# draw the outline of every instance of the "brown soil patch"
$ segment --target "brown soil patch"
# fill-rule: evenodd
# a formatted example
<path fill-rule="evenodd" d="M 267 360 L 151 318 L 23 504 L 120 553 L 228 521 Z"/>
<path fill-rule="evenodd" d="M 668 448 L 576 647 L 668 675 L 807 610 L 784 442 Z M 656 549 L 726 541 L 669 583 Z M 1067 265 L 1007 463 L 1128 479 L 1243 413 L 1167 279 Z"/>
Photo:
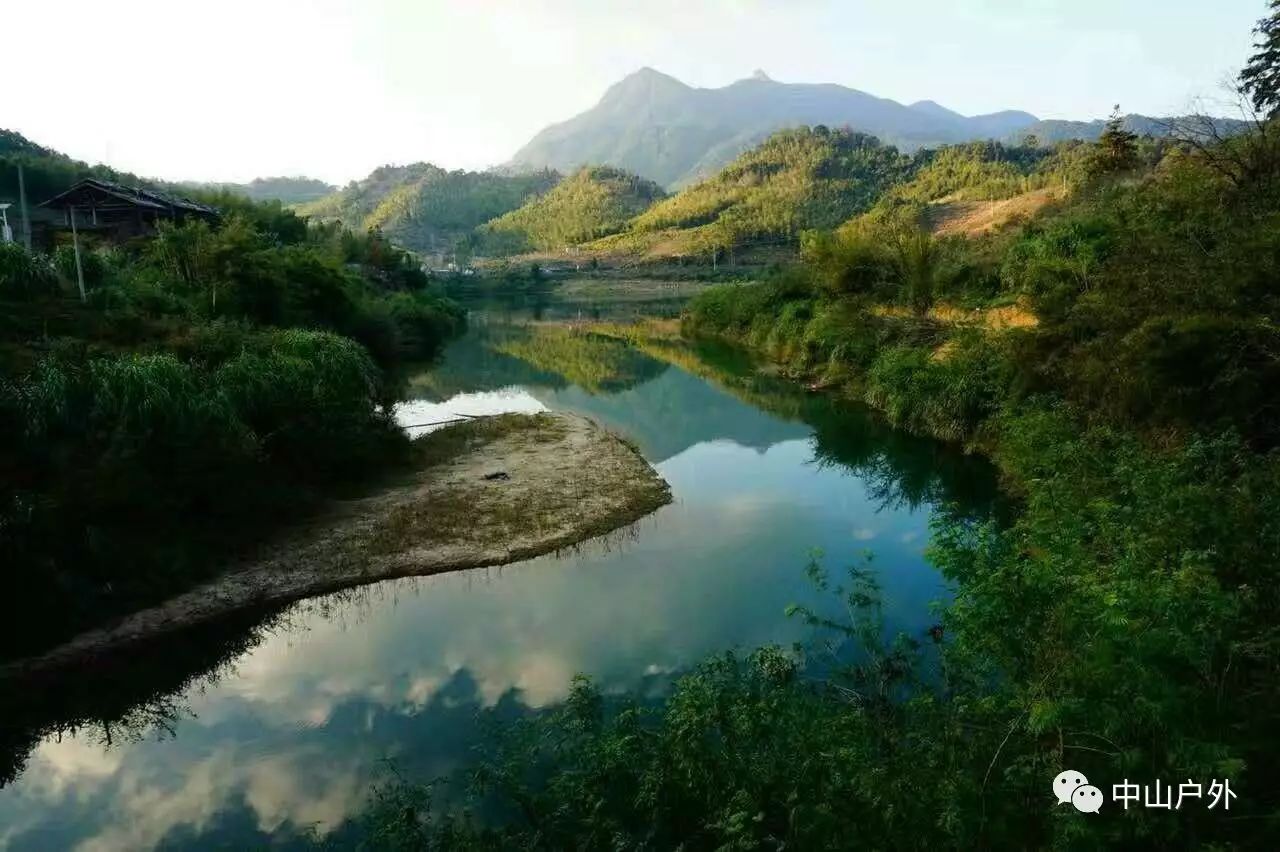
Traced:
<path fill-rule="evenodd" d="M 1027 305 L 1020 302 L 1013 305 L 982 309 L 964 309 L 952 305 L 940 304 L 930 309 L 925 318 L 947 325 L 980 327 L 989 331 L 1000 331 L 1010 329 L 1036 327 L 1040 321 Z M 894 305 L 877 305 L 868 309 L 876 316 L 904 319 L 915 318 L 915 314 L 906 307 Z"/>
<path fill-rule="evenodd" d="M 932 205 L 928 215 L 929 229 L 938 236 L 977 236 L 1000 229 L 1013 222 L 1029 218 L 1059 197 L 1058 191 L 1053 189 L 1039 189 L 1003 200 L 993 201 L 943 201 Z"/>

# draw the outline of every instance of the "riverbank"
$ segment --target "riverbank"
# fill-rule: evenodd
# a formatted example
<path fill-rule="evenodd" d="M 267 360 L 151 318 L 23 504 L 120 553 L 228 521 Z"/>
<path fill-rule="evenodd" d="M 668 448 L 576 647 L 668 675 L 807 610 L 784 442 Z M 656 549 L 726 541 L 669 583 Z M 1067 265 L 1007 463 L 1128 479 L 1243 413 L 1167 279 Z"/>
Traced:
<path fill-rule="evenodd" d="M 375 494 L 338 502 L 303 525 L 297 526 L 219 577 L 156 606 L 129 615 L 110 627 L 89 631 L 44 654 L 0 667 L 0 678 L 50 670 L 243 610 L 279 604 L 389 578 L 432 574 L 512 562 L 563 549 L 628 526 L 671 500 L 669 487 L 631 446 L 585 418 L 562 414 L 501 415 L 445 428 L 415 441 L 413 471 Z"/>

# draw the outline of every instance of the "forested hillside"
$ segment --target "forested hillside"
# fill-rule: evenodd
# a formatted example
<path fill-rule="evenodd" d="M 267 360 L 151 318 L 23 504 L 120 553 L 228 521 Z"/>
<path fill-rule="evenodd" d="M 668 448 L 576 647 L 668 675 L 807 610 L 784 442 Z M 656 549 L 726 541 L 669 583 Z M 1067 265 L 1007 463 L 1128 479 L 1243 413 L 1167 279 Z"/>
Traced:
<path fill-rule="evenodd" d="M 228 192 L 248 198 L 254 201 L 278 201 L 286 205 L 295 205 L 317 200 L 336 192 L 338 188 L 317 179 L 304 177 L 267 177 L 255 179 L 245 184 L 229 183 L 187 183 L 182 186 L 201 191 Z"/>
<path fill-rule="evenodd" d="M 559 181 L 559 175 L 548 170 L 527 174 L 506 174 L 491 172 L 448 171 L 427 163 L 380 167 L 363 180 L 353 182 L 334 194 L 298 207 L 299 213 L 322 220 L 336 220 L 351 228 L 362 230 L 379 228 L 399 245 L 420 252 L 451 251 L 459 240 L 468 236 L 477 227 L 518 207 L 534 196 L 547 191 Z"/>
<path fill-rule="evenodd" d="M 582 169 L 562 181 L 548 192 L 529 201 L 519 208 L 489 222 L 479 230 L 479 244 L 484 254 L 509 254 L 536 249 L 561 250 L 619 231 L 633 218 L 666 195 L 657 184 L 616 168 L 597 166 Z"/>
<path fill-rule="evenodd" d="M 1016 190 L 1054 170 L 1066 190 L 1037 216 L 975 239 L 932 237 L 924 220 L 872 211 L 831 234 L 807 238 L 804 264 L 766 284 L 714 290 L 696 301 L 686 329 L 748 342 L 809 383 L 859 397 L 901 428 L 965 443 L 994 457 L 1022 502 L 1012 526 L 941 523 L 929 553 L 958 589 L 943 619 L 945 687 L 905 686 L 923 670 L 912 645 L 872 647 L 915 701 L 889 703 L 870 715 L 846 712 L 842 693 L 775 685 L 776 660 L 758 659 L 736 670 L 709 667 L 684 689 L 710 688 L 736 707 L 778 720 L 766 750 L 823 737 L 828 725 L 853 724 L 819 753 L 847 754 L 789 787 L 796 801 L 861 801 L 873 836 L 964 847 L 1018 845 L 1086 847 L 1183 846 L 1211 837 L 1228 849 L 1260 844 L 1275 794 L 1275 671 L 1279 654 L 1273 621 L 1280 571 L 1280 419 L 1272 390 L 1280 384 L 1279 251 L 1280 130 L 1274 122 L 1217 146 L 1141 144 L 1117 119 L 1094 144 L 1053 155 L 1004 151 L 1023 162 L 1012 170 L 955 151 L 891 194 L 909 200 Z M 1129 814 L 1086 823 L 1056 820 L 1010 803 L 1038 801 L 1045 783 L 1065 764 L 1094 779 L 1228 777 L 1238 796 L 1230 823 L 1196 811 Z M 876 689 L 866 667 L 850 667 L 845 689 Z M 827 845 L 816 814 L 802 821 L 815 845 Z M 737 746 L 758 756 L 763 741 L 739 729 Z M 850 600 L 875 601 L 875 592 L 854 578 Z M 918 806 L 917 819 L 880 821 L 879 815 Z M 958 804 L 945 793 L 921 804 L 919 790 L 963 791 Z M 884 794 L 886 774 L 908 795 Z M 866 777 L 848 788 L 826 779 Z M 735 787 L 723 778 L 705 790 Z M 858 789 L 881 791 L 863 801 Z"/>
<path fill-rule="evenodd" d="M 794 243 L 802 230 L 833 227 L 852 215 L 868 209 L 887 188 L 912 173 L 912 160 L 869 136 L 820 126 L 779 132 L 741 156 L 716 175 L 652 206 L 632 220 L 624 233 L 595 242 L 590 248 L 605 253 L 675 256 L 712 256 L 745 247 Z"/>

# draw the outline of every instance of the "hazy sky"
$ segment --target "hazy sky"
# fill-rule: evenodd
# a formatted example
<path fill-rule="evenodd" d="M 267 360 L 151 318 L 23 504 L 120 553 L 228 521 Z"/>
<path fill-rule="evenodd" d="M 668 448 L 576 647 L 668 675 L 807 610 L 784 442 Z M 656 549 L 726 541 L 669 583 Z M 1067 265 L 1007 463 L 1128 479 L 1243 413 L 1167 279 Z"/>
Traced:
<path fill-rule="evenodd" d="M 1103 117 L 1117 101 L 1127 111 L 1157 114 L 1185 110 L 1196 96 L 1219 96 L 1220 83 L 1243 65 L 1264 0 L 865 0 L 454 0 L 111 0 L 0 0 L 0 124 L 77 157 L 167 179 L 243 180 L 267 174 L 310 174 L 337 183 L 362 176 L 379 164 L 428 160 L 447 167 L 479 168 L 504 161 L 539 128 L 588 108 L 619 78 L 646 64 L 698 86 L 721 86 L 761 68 L 781 82 L 836 82 L 904 102 L 928 98 L 967 114 L 1019 107 L 1045 117 Z"/>

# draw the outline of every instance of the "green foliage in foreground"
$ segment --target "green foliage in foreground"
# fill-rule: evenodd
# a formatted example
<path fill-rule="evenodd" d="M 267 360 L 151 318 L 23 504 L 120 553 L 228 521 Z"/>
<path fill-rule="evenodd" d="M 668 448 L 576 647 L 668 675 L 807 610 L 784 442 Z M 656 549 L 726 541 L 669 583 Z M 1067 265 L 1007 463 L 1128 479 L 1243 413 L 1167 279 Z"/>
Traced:
<path fill-rule="evenodd" d="M 71 249 L 61 245 L 51 256 L 29 254 L 17 246 L 0 246 L 0 547 L 3 553 L 0 658 L 36 651 L 69 634 L 180 591 L 213 572 L 244 545 L 311 507 L 321 495 L 345 487 L 406 457 L 407 441 L 389 417 L 396 391 L 387 376 L 403 360 L 431 357 L 462 322 L 458 307 L 426 289 L 427 279 L 412 259 L 375 232 L 360 236 L 332 226 L 312 227 L 276 204 L 258 205 L 228 197 L 220 225 L 163 226 L 156 236 L 118 247 L 85 247 L 81 255 L 88 300 L 78 299 Z"/>
<path fill-rule="evenodd" d="M 1004 464 L 1031 484 L 1025 510 L 1011 528 L 938 520 L 931 557 L 956 585 L 957 598 L 930 635 L 887 638 L 880 620 L 873 572 L 855 568 L 832 611 L 800 612 L 820 633 L 809 653 L 797 658 L 773 649 L 712 659 L 679 680 L 664 706 L 613 702 L 579 680 L 564 707 L 508 731 L 468 774 L 475 812 L 506 814 L 484 822 L 431 810 L 426 789 L 400 784 L 385 788 L 368 820 L 369 838 L 379 848 L 1099 848 L 1253 848 L 1271 834 L 1270 807 L 1277 790 L 1268 768 L 1275 759 L 1276 639 L 1266 614 L 1276 603 L 1275 549 L 1280 543 L 1280 457 L 1259 466 L 1231 439 L 1201 442 L 1156 459 L 1131 438 L 1097 430 L 1082 434 L 1058 411 L 1034 411 L 1004 418 Z M 1107 792 L 1120 781 L 1229 778 L 1238 797 L 1227 814 L 1198 804 L 1176 811 L 1106 808 L 1095 820 L 1055 804 L 1049 782 L 1064 767 L 1080 770 Z"/>
<path fill-rule="evenodd" d="M 948 845 L 1193 847 L 1206 843 L 1249 849 L 1274 830 L 1277 671 L 1280 653 L 1274 622 L 1279 577 L 1280 421 L 1268 390 L 1280 382 L 1275 197 L 1263 187 L 1241 187 L 1214 167 L 1213 157 L 1172 150 L 1147 176 L 1091 183 L 1063 210 L 996 239 L 943 244 L 942 298 L 996 310 L 1015 306 L 1039 323 L 1001 330 L 937 315 L 910 316 L 910 287 L 893 273 L 892 252 L 864 243 L 827 245 L 811 267 L 759 287 L 715 290 L 698 299 L 687 321 L 692 330 L 726 335 L 766 349 L 798 372 L 846 384 L 898 426 L 986 447 L 1024 498 L 1023 513 L 1010 530 L 945 525 L 936 530 L 931 557 L 957 584 L 957 598 L 945 615 L 950 665 L 980 678 L 978 689 L 947 694 L 947 708 L 986 758 L 938 776 L 957 790 L 986 789 L 987 795 L 951 816 L 943 801 L 914 837 Z M 1229 777 L 1241 798 L 1231 816 L 1140 810 L 1080 824 L 1045 807 L 1044 783 L 1065 766 L 1107 781 Z M 910 748 L 926 764 L 936 743 L 923 735 Z M 872 845 L 924 845 L 893 836 Z M 1249 144 L 1236 151 L 1266 152 L 1270 146 Z"/>
<path fill-rule="evenodd" d="M 0 509 L 0 541 L 6 553 L 3 613 L 6 655 L 33 649 L 67 631 L 173 593 L 211 570 L 210 556 L 227 555 L 230 546 L 297 514 L 323 489 L 362 476 L 403 451 L 405 440 L 378 407 L 385 394 L 380 372 L 358 343 L 331 333 L 303 331 L 256 332 L 241 326 L 216 325 L 192 330 L 188 360 L 169 354 L 87 355 L 82 347 L 64 346 L 21 381 L 0 386 L 0 434 L 4 441 L 5 504 Z"/>

